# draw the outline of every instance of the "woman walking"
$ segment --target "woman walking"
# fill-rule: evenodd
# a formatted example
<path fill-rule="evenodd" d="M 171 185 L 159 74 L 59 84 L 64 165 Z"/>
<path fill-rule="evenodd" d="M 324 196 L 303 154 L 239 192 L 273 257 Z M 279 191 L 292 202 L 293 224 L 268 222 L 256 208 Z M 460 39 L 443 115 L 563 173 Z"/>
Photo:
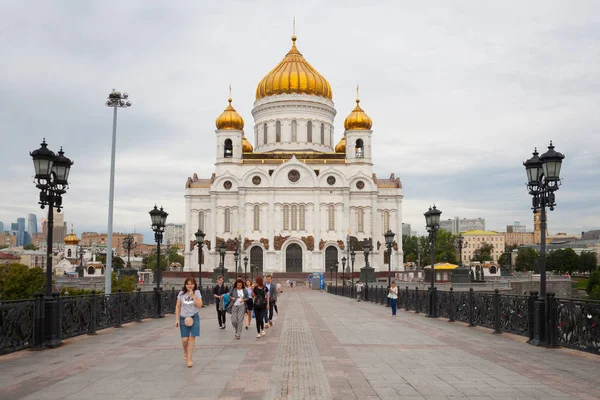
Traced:
<path fill-rule="evenodd" d="M 258 276 L 256 279 L 256 285 L 253 290 L 253 305 L 255 313 L 256 326 L 257 330 L 257 338 L 260 338 L 261 336 L 265 336 L 264 325 L 264 320 L 265 312 L 268 308 L 269 304 L 268 288 L 264 284 L 262 276 Z"/>
<path fill-rule="evenodd" d="M 246 302 L 248 298 L 246 290 L 244 288 L 244 283 L 242 279 L 237 279 L 233 288 L 230 293 L 230 300 L 233 304 L 231 307 L 231 318 L 232 324 L 235 330 L 235 337 L 238 341 L 241 337 L 242 330 L 244 321 L 244 317 L 246 313 Z"/>
<path fill-rule="evenodd" d="M 195 338 L 200 336 L 200 324 L 198 312 L 202 305 L 202 298 L 201 293 L 198 289 L 194 278 L 190 277 L 185 280 L 184 286 L 177 296 L 176 311 L 176 319 L 175 326 L 180 328 L 180 332 L 182 340 L 182 344 L 184 353 L 184 360 L 191 369 L 193 365 L 192 357 L 195 346 Z"/>
<path fill-rule="evenodd" d="M 392 316 L 396 316 L 397 304 L 398 292 L 398 288 L 396 285 L 395 281 L 393 281 L 389 290 L 389 294 L 388 295 L 390 303 L 390 305 L 392 309 Z"/>
<path fill-rule="evenodd" d="M 253 298 L 252 300 L 253 292 L 253 287 L 251 279 L 246 279 L 245 286 L 246 295 L 247 299 L 246 304 L 246 312 L 244 316 L 245 328 L 247 331 L 251 323 L 252 318 L 253 306 Z"/>

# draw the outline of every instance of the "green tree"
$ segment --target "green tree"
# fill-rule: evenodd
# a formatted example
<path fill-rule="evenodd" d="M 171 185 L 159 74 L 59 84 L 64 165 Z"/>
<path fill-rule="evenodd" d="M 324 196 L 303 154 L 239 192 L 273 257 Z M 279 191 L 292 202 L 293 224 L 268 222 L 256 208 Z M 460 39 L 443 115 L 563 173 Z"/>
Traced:
<path fill-rule="evenodd" d="M 590 299 L 595 300 L 600 300 L 600 270 L 597 270 L 592 273 L 588 282 L 587 286 L 586 291 Z"/>
<path fill-rule="evenodd" d="M 154 270 L 156 267 L 157 261 L 156 252 L 152 252 L 152 253 L 148 255 L 145 259 L 145 264 L 143 264 L 145 268 Z M 165 256 L 164 252 L 161 252 L 160 263 L 160 267 L 162 271 L 165 271 L 167 266 L 167 260 Z"/>
<path fill-rule="evenodd" d="M 0 298 L 3 300 L 11 300 L 32 298 L 34 294 L 43 291 L 45 282 L 45 272 L 40 268 L 31 268 L 22 264 L 15 263 L 10 265 L 5 265 L 0 267 Z"/>
<path fill-rule="evenodd" d="M 32 243 L 28 243 L 30 244 L 26 244 L 23 248 L 25 250 L 39 250 L 37 249 L 39 248 Z"/>
<path fill-rule="evenodd" d="M 168 259 L 169 263 L 179 263 L 183 268 L 184 264 L 184 258 L 183 256 L 178 254 L 179 248 L 176 246 L 171 246 L 167 248 Z"/>
<path fill-rule="evenodd" d="M 498 264 L 502 266 L 506 265 L 507 263 L 506 256 L 505 254 L 507 253 L 502 253 L 498 260 Z M 509 245 L 511 246 L 506 246 L 505 250 L 512 254 L 512 251 L 517 248 L 517 245 Z M 509 256 L 508 264 L 512 264 L 511 258 Z"/>
<path fill-rule="evenodd" d="M 596 270 L 598 265 L 597 262 L 597 258 L 596 253 L 592 252 L 585 251 L 580 254 L 580 265 L 578 269 L 583 272 L 592 272 Z"/>
<path fill-rule="evenodd" d="M 493 259 L 492 253 L 494 249 L 494 245 L 484 242 L 483 242 L 481 246 L 477 249 L 478 251 L 477 256 L 473 258 L 474 261 L 478 261 L 482 263 L 488 261 L 492 261 Z"/>
<path fill-rule="evenodd" d="M 113 292 L 117 292 L 119 289 L 123 292 L 132 292 L 136 289 L 137 285 L 137 279 L 133 276 L 125 276 L 117 277 L 117 272 L 112 272 L 111 277 L 112 284 L 112 288 Z"/>
<path fill-rule="evenodd" d="M 416 236 L 408 236 L 402 235 L 402 246 L 404 254 L 404 262 L 416 262 L 418 259 L 418 242 L 419 238 Z"/>
<path fill-rule="evenodd" d="M 568 248 L 566 249 L 558 249 L 551 252 L 547 254 L 546 259 L 546 269 L 549 271 L 556 271 L 562 273 L 572 273 L 578 269 L 579 265 L 579 256 L 575 253 L 573 249 Z"/>
<path fill-rule="evenodd" d="M 539 259 L 539 251 L 534 248 L 530 247 L 524 247 L 518 249 L 517 257 L 515 263 L 516 268 L 520 271 L 525 270 L 529 271 L 533 271 L 534 267 L 534 262 Z"/>
<path fill-rule="evenodd" d="M 452 234 L 452 233 L 442 229 L 437 232 L 435 243 L 435 254 L 434 258 L 435 262 L 447 262 L 456 264 L 458 259 L 457 254 L 456 248 L 454 243 L 456 236 Z"/>
<path fill-rule="evenodd" d="M 113 271 L 119 272 L 125 265 L 125 262 L 121 257 L 117 256 L 115 256 L 114 258 L 113 256 L 112 263 Z"/>

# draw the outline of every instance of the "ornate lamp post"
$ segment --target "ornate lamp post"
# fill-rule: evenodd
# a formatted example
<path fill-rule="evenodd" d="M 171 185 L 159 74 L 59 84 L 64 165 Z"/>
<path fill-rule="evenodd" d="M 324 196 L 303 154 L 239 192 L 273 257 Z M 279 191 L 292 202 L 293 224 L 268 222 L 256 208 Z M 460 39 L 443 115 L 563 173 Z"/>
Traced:
<path fill-rule="evenodd" d="M 202 263 L 203 247 L 205 235 L 203 231 L 201 229 L 197 229 L 199 230 L 195 233 L 196 241 L 198 248 L 198 253 L 199 275 L 199 286 L 202 290 Z"/>
<path fill-rule="evenodd" d="M 68 188 L 68 180 L 70 169 L 73 163 L 69 158 L 65 157 L 61 147 L 60 151 L 56 154 L 48 149 L 44 138 L 40 148 L 29 153 L 33 160 L 35 172 L 36 187 L 40 190 L 39 204 L 42 210 L 48 205 L 47 230 L 47 247 L 46 270 L 45 299 L 45 307 L 44 345 L 48 347 L 59 347 L 62 343 L 58 335 L 59 317 L 58 302 L 52 295 L 53 218 L 54 208 L 60 213 L 62 207 L 62 197 Z M 40 340 L 39 348 L 43 347 Z"/>
<path fill-rule="evenodd" d="M 462 256 L 462 252 L 464 239 L 461 233 L 456 238 L 454 242 L 455 247 L 457 247 L 459 260 L 458 263 L 458 268 L 452 271 L 451 280 L 452 283 L 471 283 L 470 273 L 469 269 L 463 266 Z"/>
<path fill-rule="evenodd" d="M 107 239 L 106 265 L 105 278 L 105 294 L 111 294 L 112 274 L 112 256 L 113 212 L 114 190 L 115 160 L 117 117 L 117 108 L 129 108 L 133 104 L 128 99 L 128 93 L 122 93 L 113 89 L 109 95 L 105 105 L 113 108 L 113 127 L 112 138 L 111 161 L 109 192 L 109 203 L 108 220 Z"/>
<path fill-rule="evenodd" d="M 365 238 L 363 245 L 363 252 L 365 260 L 365 268 L 367 272 L 365 275 L 365 285 L 366 283 L 365 290 L 369 289 L 368 288 L 368 283 L 369 279 L 368 272 L 368 268 L 370 268 L 368 260 L 368 258 L 370 250 L 370 244 Z"/>
<path fill-rule="evenodd" d="M 434 264 L 435 258 L 435 241 L 438 229 L 439 229 L 439 223 L 442 212 L 434 205 L 432 209 L 431 206 L 428 211 L 424 213 L 426 221 L 426 227 L 429 234 L 430 249 L 431 273 L 431 282 L 429 308 L 429 317 L 436 317 L 435 312 L 435 306 L 434 301 L 435 297 L 434 293 L 435 289 L 435 268 Z"/>
<path fill-rule="evenodd" d="M 335 281 L 336 289 L 337 291 L 338 281 L 338 273 L 339 265 L 339 261 L 336 261 L 335 264 Z"/>
<path fill-rule="evenodd" d="M 131 267 L 130 256 L 130 252 L 138 245 L 134 241 L 133 235 L 129 234 L 123 239 L 123 249 L 127 251 L 127 261 L 126 268 L 122 269 L 120 273 L 121 275 L 132 276 L 137 274 L 137 271 Z"/>
<path fill-rule="evenodd" d="M 224 263 L 226 253 L 227 249 L 226 245 L 223 242 L 219 248 L 220 259 L 220 263 L 219 267 L 221 271 L 221 273 L 224 273 Z M 224 280 L 227 281 L 228 281 L 227 276 L 224 274 Z"/>
<path fill-rule="evenodd" d="M 242 271 L 238 270 L 239 257 L 239 253 L 237 249 L 237 247 L 234 253 L 235 267 L 236 273 L 240 273 Z M 240 265 L 240 270 L 241 268 L 241 263 Z"/>
<path fill-rule="evenodd" d="M 163 235 L 168 213 L 164 211 L 162 205 L 159 210 L 156 205 L 149 213 L 151 217 L 152 229 L 155 234 L 155 240 L 157 244 L 157 250 L 156 273 L 155 279 L 156 283 L 155 291 L 157 298 L 156 305 L 157 307 L 154 318 L 160 318 L 164 317 L 161 305 L 161 289 L 160 285 L 161 281 L 160 254 L 160 245 L 163 239 Z"/>
<path fill-rule="evenodd" d="M 384 235 L 387 249 L 388 261 L 388 291 L 391 287 L 391 256 L 393 243 L 395 234 L 390 230 L 388 230 Z M 387 304 L 386 302 L 386 307 L 389 307 L 389 298 Z"/>
<path fill-rule="evenodd" d="M 347 259 L 344 255 L 344 257 L 342 257 L 342 268 L 343 276 L 342 274 L 343 283 L 343 287 L 345 287 L 346 273 L 345 271 Z"/>
<path fill-rule="evenodd" d="M 535 213 L 540 212 L 540 227 L 541 231 L 540 258 L 539 266 L 540 270 L 540 295 L 535 304 L 535 322 L 534 337 L 529 343 L 536 345 L 550 345 L 549 335 L 546 335 L 547 330 L 546 323 L 547 306 L 546 299 L 546 231 L 547 227 L 546 206 L 552 211 L 556 205 L 554 192 L 558 190 L 561 183 L 560 172 L 564 155 L 555 151 L 551 141 L 547 152 L 538 157 L 539 154 L 535 148 L 533 153 L 533 157 L 523 163 L 526 169 L 528 181 L 527 185 L 529 194 L 533 196 L 532 203 L 532 208 Z"/>
<path fill-rule="evenodd" d="M 248 258 L 246 255 L 243 259 L 244 265 L 244 279 L 247 279 L 247 270 L 248 262 Z"/>
<path fill-rule="evenodd" d="M 352 296 L 355 297 L 355 292 L 354 294 L 355 288 L 355 287 L 353 279 L 354 267 L 356 255 L 356 252 L 352 249 L 350 252 L 351 270 L 351 274 L 352 292 Z"/>
<path fill-rule="evenodd" d="M 83 261 L 83 246 L 80 244 L 78 247 L 78 248 L 80 263 L 78 267 L 76 267 L 76 270 L 78 274 L 78 277 L 82 278 L 84 274 Z"/>

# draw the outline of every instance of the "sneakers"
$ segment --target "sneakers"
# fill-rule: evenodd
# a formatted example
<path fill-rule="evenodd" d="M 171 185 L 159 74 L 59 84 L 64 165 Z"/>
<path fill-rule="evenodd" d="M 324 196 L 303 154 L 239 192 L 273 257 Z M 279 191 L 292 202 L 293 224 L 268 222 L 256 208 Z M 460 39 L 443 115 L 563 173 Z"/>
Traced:
<path fill-rule="evenodd" d="M 271 321 L 269 321 L 269 326 L 273 326 L 273 322 Z"/>
<path fill-rule="evenodd" d="M 219 328 L 220 330 L 224 330 L 225 328 L 225 326 L 220 326 Z"/>
<path fill-rule="evenodd" d="M 270 327 L 268 323 L 265 323 L 265 329 L 268 329 Z"/>
<path fill-rule="evenodd" d="M 261 338 L 261 334 L 259 334 L 261 333 L 257 334 L 256 338 Z"/>
<path fill-rule="evenodd" d="M 245 326 L 245 329 L 248 330 L 250 328 L 247 326 Z"/>
<path fill-rule="evenodd" d="M 265 336 L 266 334 L 264 330 L 261 332 L 261 336 Z"/>

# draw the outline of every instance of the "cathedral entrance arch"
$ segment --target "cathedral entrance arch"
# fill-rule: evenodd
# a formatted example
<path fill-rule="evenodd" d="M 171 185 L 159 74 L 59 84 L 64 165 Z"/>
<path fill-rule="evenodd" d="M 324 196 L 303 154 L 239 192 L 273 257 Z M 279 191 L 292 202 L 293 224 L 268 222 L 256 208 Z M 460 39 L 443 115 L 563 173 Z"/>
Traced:
<path fill-rule="evenodd" d="M 330 246 L 326 248 L 325 255 L 325 272 L 330 271 L 333 267 L 333 271 L 335 271 L 336 263 L 338 263 L 338 251 L 336 247 L 334 246 Z"/>
<path fill-rule="evenodd" d="M 303 259 L 302 249 L 299 244 L 293 243 L 286 248 L 286 272 L 302 272 L 302 257 Z"/>
<path fill-rule="evenodd" d="M 263 271 L 263 249 L 259 246 L 253 246 L 250 252 L 250 261 L 251 275 L 255 276 L 262 275 Z"/>

